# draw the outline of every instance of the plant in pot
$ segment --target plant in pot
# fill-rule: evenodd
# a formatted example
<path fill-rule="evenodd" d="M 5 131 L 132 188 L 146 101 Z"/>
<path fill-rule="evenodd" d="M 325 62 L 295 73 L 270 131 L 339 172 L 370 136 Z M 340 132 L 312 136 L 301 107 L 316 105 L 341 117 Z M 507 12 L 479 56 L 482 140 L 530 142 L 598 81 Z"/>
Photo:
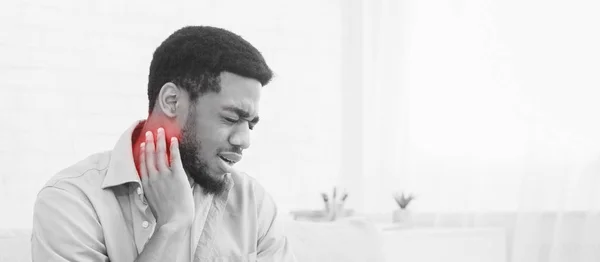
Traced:
<path fill-rule="evenodd" d="M 400 193 L 395 193 L 394 195 L 394 199 L 398 205 L 400 207 L 394 211 L 392 215 L 392 219 L 393 223 L 404 223 L 408 224 L 412 222 L 412 219 L 411 214 L 407 207 L 411 202 L 411 201 L 415 199 L 414 195 L 410 194 L 406 194 L 404 192 Z"/>

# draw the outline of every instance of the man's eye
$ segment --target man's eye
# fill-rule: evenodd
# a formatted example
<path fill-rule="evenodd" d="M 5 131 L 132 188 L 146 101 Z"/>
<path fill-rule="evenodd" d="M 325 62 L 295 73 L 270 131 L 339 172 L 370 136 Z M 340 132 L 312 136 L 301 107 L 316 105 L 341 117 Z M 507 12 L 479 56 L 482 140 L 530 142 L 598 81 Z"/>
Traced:
<path fill-rule="evenodd" d="M 225 120 L 231 123 L 237 123 L 238 120 L 237 119 L 229 118 L 225 117 Z"/>

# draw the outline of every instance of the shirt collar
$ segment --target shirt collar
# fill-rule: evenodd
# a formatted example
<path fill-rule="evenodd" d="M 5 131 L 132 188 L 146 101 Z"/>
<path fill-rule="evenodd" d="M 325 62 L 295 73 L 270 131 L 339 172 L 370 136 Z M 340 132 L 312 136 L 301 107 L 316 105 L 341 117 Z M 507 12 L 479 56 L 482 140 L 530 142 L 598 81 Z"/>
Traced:
<path fill-rule="evenodd" d="M 141 182 L 134 163 L 132 148 L 132 137 L 134 130 L 144 122 L 142 119 L 129 127 L 121 136 L 111 152 L 108 169 L 102 185 L 103 189 L 110 187 L 116 186 L 131 182 L 137 183 L 141 188 Z"/>

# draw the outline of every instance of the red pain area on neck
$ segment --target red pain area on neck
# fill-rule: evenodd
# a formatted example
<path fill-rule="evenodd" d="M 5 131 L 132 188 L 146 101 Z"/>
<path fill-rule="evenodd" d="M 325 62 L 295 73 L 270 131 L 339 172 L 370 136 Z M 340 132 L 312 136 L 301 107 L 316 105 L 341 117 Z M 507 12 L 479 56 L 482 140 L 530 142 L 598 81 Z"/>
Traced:
<path fill-rule="evenodd" d="M 146 141 L 146 132 L 150 131 L 153 135 L 155 146 L 157 143 L 157 132 L 159 128 L 163 128 L 165 132 L 166 148 L 167 160 L 170 161 L 170 154 L 171 138 L 176 137 L 180 143 L 182 136 L 181 126 L 173 119 L 169 118 L 165 116 L 154 115 L 150 115 L 147 120 L 143 123 L 139 133 L 138 133 L 135 141 L 132 145 L 132 149 L 133 157 L 138 176 L 140 176 L 140 168 L 139 164 L 140 160 L 140 147 L 141 143 Z"/>

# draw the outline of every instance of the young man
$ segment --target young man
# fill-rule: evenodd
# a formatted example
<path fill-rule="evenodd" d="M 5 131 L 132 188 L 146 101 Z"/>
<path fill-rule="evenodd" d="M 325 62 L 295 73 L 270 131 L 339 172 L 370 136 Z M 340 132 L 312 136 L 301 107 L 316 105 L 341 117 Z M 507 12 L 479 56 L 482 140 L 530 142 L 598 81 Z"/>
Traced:
<path fill-rule="evenodd" d="M 110 261 L 114 262 L 183 261 L 295 261 L 288 242 L 280 226 L 274 201 L 257 182 L 246 174 L 235 171 L 232 166 L 241 159 L 243 150 L 250 146 L 250 132 L 257 123 L 261 88 L 271 80 L 272 72 L 259 51 L 238 35 L 220 28 L 195 26 L 182 28 L 171 35 L 156 49 L 150 67 L 148 88 L 149 114 L 147 120 L 137 122 L 122 135 L 112 151 L 96 154 L 56 174 L 39 192 L 34 209 L 32 240 L 32 256 L 34 261 Z"/>

